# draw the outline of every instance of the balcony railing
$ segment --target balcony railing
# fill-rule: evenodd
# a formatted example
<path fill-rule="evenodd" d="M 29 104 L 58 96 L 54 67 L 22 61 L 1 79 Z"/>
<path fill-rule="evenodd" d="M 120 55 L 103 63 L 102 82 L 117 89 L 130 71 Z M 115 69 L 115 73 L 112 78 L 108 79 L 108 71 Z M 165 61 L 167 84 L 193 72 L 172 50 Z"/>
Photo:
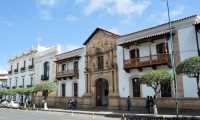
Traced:
<path fill-rule="evenodd" d="M 72 70 L 68 70 L 57 72 L 56 74 L 56 78 L 63 78 L 70 77 L 68 78 L 75 77 L 77 80 L 79 77 L 79 73 L 78 69 L 70 69 Z"/>
<path fill-rule="evenodd" d="M 11 75 L 12 73 L 12 71 L 8 71 L 8 74 Z"/>
<path fill-rule="evenodd" d="M 49 80 L 49 76 L 45 75 L 41 75 L 41 80 Z"/>
<path fill-rule="evenodd" d="M 25 71 L 25 67 L 22 67 L 21 70 L 21 72 L 24 72 Z"/>
<path fill-rule="evenodd" d="M 169 68 L 173 67 L 171 65 L 171 55 L 167 53 L 163 53 L 165 54 L 160 54 L 148 56 L 137 58 L 135 58 L 124 60 L 124 68 L 125 70 L 134 69 L 140 69 L 141 72 L 141 68 L 144 67 L 152 67 L 158 65 L 168 65 Z"/>
<path fill-rule="evenodd" d="M 28 68 L 30 70 L 32 70 L 34 67 L 34 65 L 29 65 Z"/>
<path fill-rule="evenodd" d="M 15 74 L 18 73 L 18 69 L 15 69 L 14 72 Z"/>

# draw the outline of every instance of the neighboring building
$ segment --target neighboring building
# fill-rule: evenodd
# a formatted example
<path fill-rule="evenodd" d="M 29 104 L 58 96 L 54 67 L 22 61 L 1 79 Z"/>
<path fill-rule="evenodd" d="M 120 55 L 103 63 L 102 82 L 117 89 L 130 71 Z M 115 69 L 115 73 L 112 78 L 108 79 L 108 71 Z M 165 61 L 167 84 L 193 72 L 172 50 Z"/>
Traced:
<path fill-rule="evenodd" d="M 56 77 L 58 81 L 57 83 L 59 88 L 58 91 L 57 96 L 60 97 L 82 97 L 84 93 L 85 87 L 85 76 L 84 72 L 85 64 L 85 57 L 84 59 L 85 52 L 85 48 L 79 48 L 77 49 L 63 53 L 62 54 L 56 55 L 56 61 L 54 61 L 57 65 L 56 73 Z"/>
<path fill-rule="evenodd" d="M 7 86 L 7 80 L 8 72 L 5 70 L 0 70 L 0 90 L 2 90 L 6 88 Z"/>
<path fill-rule="evenodd" d="M 60 46 L 59 44 L 55 46 L 51 46 L 45 47 L 48 49 L 41 51 L 40 51 L 36 53 L 34 59 L 35 57 L 34 67 L 35 65 L 35 84 L 37 84 L 42 81 L 56 82 L 56 64 L 53 62 L 56 60 L 55 56 L 61 52 Z M 54 96 L 55 98 L 56 94 L 56 90 L 52 92 L 48 95 L 50 96 Z M 37 96 L 43 96 L 43 94 L 46 94 L 44 93 L 48 91 L 43 91 L 45 92 L 39 93 L 38 92 Z"/>
<path fill-rule="evenodd" d="M 35 59 L 37 53 L 41 53 L 41 52 L 49 49 L 51 48 L 40 46 L 39 45 L 37 46 L 32 48 L 20 53 L 20 54 L 12 56 L 8 62 L 9 63 L 8 68 L 8 74 L 7 89 L 23 88 L 30 87 L 34 85 L 35 85 L 35 67 L 34 63 Z M 24 96 L 21 96 L 20 101 L 24 101 Z M 17 95 L 17 99 L 16 98 L 16 97 L 13 98 L 14 100 L 19 100 Z"/>

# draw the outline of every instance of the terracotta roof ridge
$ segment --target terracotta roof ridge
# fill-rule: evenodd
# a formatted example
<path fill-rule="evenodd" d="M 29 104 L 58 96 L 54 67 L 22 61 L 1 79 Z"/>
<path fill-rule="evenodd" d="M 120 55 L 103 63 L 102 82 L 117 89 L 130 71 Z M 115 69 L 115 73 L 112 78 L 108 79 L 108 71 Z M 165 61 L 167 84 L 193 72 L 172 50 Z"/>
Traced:
<path fill-rule="evenodd" d="M 170 22 L 167 22 L 165 23 L 151 27 L 137 31 L 127 34 L 123 35 L 120 36 L 122 37 L 127 36 L 132 34 L 137 33 L 148 30 L 161 26 L 168 24 Z M 197 15 L 193 15 L 179 19 L 171 21 L 171 23 L 173 23 L 179 21 L 184 20 L 189 18 L 199 16 Z"/>

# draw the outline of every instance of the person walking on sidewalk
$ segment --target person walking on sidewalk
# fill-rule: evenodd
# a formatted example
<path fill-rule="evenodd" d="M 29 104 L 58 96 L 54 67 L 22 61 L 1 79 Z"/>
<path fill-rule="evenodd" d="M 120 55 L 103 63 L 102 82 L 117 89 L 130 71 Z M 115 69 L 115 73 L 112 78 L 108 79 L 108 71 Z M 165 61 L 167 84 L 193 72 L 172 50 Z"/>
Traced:
<path fill-rule="evenodd" d="M 150 112 L 150 101 L 149 96 L 147 96 L 146 103 L 146 108 L 148 112 L 149 114 Z"/>
<path fill-rule="evenodd" d="M 130 96 L 128 96 L 127 101 L 127 110 L 130 111 L 131 103 Z"/>
<path fill-rule="evenodd" d="M 153 112 L 153 99 L 151 95 L 149 100 L 150 104 L 150 112 Z"/>

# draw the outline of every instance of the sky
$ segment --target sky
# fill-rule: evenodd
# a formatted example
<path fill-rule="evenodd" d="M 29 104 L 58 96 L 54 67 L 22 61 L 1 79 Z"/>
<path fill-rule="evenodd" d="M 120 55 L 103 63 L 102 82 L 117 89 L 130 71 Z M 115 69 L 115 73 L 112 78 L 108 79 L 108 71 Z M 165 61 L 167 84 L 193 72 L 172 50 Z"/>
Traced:
<path fill-rule="evenodd" d="M 167 9 L 167 4 L 166 0 L 0 0 L 0 70 L 8 70 L 8 62 L 9 58 L 21 52 L 25 51 L 33 46 L 37 46 L 38 44 L 42 46 L 53 46 L 60 44 L 63 52 L 65 52 L 79 47 L 83 47 L 83 44 L 96 28 L 100 27 L 118 34 L 123 35 L 154 26 L 164 23 L 168 22 Z M 200 3 L 200 0 L 168 0 L 169 4 L 170 14 L 171 20 L 179 19 L 193 15 L 199 15 L 200 13 L 199 7 Z"/>

